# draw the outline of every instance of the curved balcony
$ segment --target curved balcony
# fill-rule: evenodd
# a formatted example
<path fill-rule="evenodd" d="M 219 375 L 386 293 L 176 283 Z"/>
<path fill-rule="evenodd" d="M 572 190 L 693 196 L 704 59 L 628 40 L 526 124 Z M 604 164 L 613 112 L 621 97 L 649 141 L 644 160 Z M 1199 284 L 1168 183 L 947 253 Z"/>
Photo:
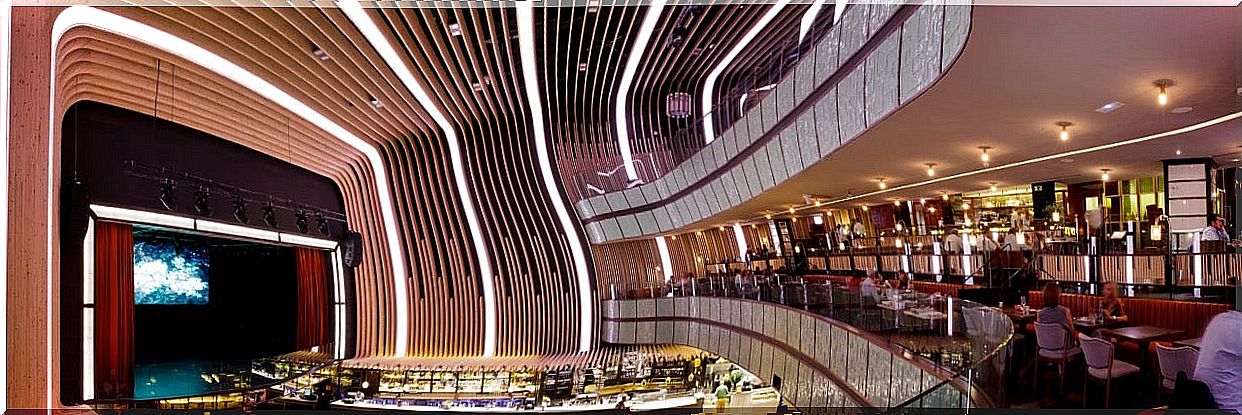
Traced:
<path fill-rule="evenodd" d="M 1006 399 L 1004 387 L 1014 331 L 1010 317 L 992 308 L 950 297 L 892 290 L 887 293 L 802 281 L 708 281 L 697 284 L 649 287 L 610 287 L 614 299 L 603 300 L 603 340 L 621 344 L 684 344 L 716 353 L 744 367 L 773 384 L 779 384 L 786 400 L 801 408 L 830 407 L 857 407 L 875 411 L 890 411 L 907 408 L 956 408 L 1004 406 Z"/>
<path fill-rule="evenodd" d="M 599 243 L 663 233 L 705 220 L 763 194 L 822 159 L 922 93 L 951 66 L 965 45 L 971 22 L 971 6 L 873 4 L 852 6 L 806 57 L 754 108 L 713 141 L 665 175 L 650 183 L 582 200 L 576 204 L 592 242 Z"/>

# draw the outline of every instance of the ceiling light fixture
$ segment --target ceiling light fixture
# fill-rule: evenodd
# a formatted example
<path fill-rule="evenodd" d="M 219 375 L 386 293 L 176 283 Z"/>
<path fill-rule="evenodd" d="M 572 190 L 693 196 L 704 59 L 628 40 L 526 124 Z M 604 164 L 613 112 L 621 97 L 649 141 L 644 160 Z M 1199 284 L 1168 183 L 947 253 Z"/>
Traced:
<path fill-rule="evenodd" d="M 1172 86 L 1172 81 L 1167 79 L 1161 79 L 1154 82 L 1159 91 L 1157 101 L 1160 106 L 1167 106 L 1169 99 L 1167 91 L 1168 87 Z"/>
<path fill-rule="evenodd" d="M 1068 131 L 1068 127 L 1074 124 L 1066 121 L 1060 121 L 1055 124 L 1061 128 L 1060 134 L 1059 132 L 1059 137 L 1062 142 L 1068 141 L 1070 135 Z"/>
<path fill-rule="evenodd" d="M 927 163 L 927 175 L 930 177 L 934 177 L 936 173 L 935 168 L 936 164 L 934 163 Z"/>
<path fill-rule="evenodd" d="M 1169 113 L 1178 114 L 1184 114 L 1192 111 L 1194 107 L 1184 106 L 1183 107 L 1179 107 L 1171 109 Z"/>
<path fill-rule="evenodd" d="M 993 181 L 991 182 L 989 182 L 991 192 L 996 192 L 998 191 L 997 182 Z"/>
<path fill-rule="evenodd" d="M 578 68 L 578 70 L 584 72 L 588 70 L 588 64 L 584 62 L 583 63 L 579 63 Z"/>
<path fill-rule="evenodd" d="M 448 27 L 451 35 L 456 36 L 462 36 L 462 32 L 461 28 L 459 24 L 454 22 L 449 24 Z"/>
<path fill-rule="evenodd" d="M 1102 181 L 1106 182 L 1110 180 L 1110 173 L 1111 169 L 1101 169 L 1101 177 L 1100 175 L 1101 181 Z"/>
<path fill-rule="evenodd" d="M 1175 154 L 1180 156 L 1182 153 L 1183 152 L 1179 149 L 1175 151 Z"/>
<path fill-rule="evenodd" d="M 988 166 L 990 162 L 990 156 L 988 151 L 993 148 L 989 146 L 979 146 L 978 148 L 981 152 L 980 158 L 984 167 Z"/>
<path fill-rule="evenodd" d="M 791 207 L 790 209 L 789 207 L 789 213 L 792 214 L 796 213 L 796 212 L 795 208 Z"/>
<path fill-rule="evenodd" d="M 368 97 L 369 104 L 374 108 L 377 109 L 382 108 L 382 103 L 376 98 L 372 97 Z"/>
<path fill-rule="evenodd" d="M 876 179 L 876 180 L 878 184 L 878 187 L 882 190 L 887 188 L 886 179 L 887 178 L 881 177 L 880 177 Z"/>
<path fill-rule="evenodd" d="M 312 46 L 312 55 L 320 60 L 325 61 L 330 59 L 330 57 L 325 51 L 320 48 L 316 46 Z"/>
<path fill-rule="evenodd" d="M 1099 113 L 1110 113 L 1120 108 L 1126 104 L 1119 101 L 1112 101 L 1105 104 L 1094 110 Z"/>
<path fill-rule="evenodd" d="M 869 210 L 869 206 L 865 205 L 864 205 L 860 208 L 864 211 L 868 211 Z"/>
<path fill-rule="evenodd" d="M 946 201 L 949 200 L 949 196 L 948 193 L 943 193 L 942 192 L 941 199 Z"/>
<path fill-rule="evenodd" d="M 900 206 L 901 200 L 899 199 L 895 199 L 893 202 L 894 206 Z"/>
<path fill-rule="evenodd" d="M 195 210 L 199 215 L 209 217 L 213 213 L 210 204 L 210 192 L 206 189 L 200 189 L 196 194 L 194 206 Z"/>
<path fill-rule="evenodd" d="M 277 227 L 279 223 L 275 213 L 275 207 L 270 203 L 261 208 L 261 210 L 264 222 L 270 227 Z"/>
<path fill-rule="evenodd" d="M 234 217 L 239 223 L 246 224 L 250 222 L 246 209 L 246 202 L 243 197 L 235 195 L 232 202 L 233 212 Z"/>
<path fill-rule="evenodd" d="M 159 200 L 166 210 L 175 211 L 176 209 L 176 201 L 174 193 L 175 185 L 170 182 L 166 182 L 160 186 Z"/>

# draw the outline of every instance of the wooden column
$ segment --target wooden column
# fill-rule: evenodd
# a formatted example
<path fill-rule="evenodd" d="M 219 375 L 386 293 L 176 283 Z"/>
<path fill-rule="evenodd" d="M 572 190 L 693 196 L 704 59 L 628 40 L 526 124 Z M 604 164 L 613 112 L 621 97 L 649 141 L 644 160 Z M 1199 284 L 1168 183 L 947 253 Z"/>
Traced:
<path fill-rule="evenodd" d="M 48 267 L 48 263 L 58 264 L 59 248 L 54 243 L 49 256 L 49 234 L 58 234 L 55 223 L 48 222 L 49 196 L 48 168 L 49 160 L 49 108 L 51 49 L 51 26 L 61 7 L 14 7 L 12 16 L 11 105 L 9 156 L 8 232 L 7 297 L 8 350 L 7 361 L 7 402 L 10 409 L 58 408 L 58 321 L 56 313 L 49 312 L 58 308 L 58 267 Z M 59 152 L 51 154 L 53 166 L 59 164 Z"/>

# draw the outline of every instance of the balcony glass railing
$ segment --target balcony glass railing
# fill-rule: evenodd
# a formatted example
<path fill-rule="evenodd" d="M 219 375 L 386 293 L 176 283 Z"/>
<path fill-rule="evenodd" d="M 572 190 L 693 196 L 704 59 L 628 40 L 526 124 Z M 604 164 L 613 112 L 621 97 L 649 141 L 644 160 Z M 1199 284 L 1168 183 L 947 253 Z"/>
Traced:
<path fill-rule="evenodd" d="M 780 304 L 826 319 L 833 324 L 858 330 L 858 342 L 835 343 L 826 351 L 809 351 L 808 356 L 821 356 L 819 363 L 835 372 L 879 409 L 912 408 L 963 408 L 975 406 L 996 407 L 1006 404 L 1005 388 L 1014 327 L 1010 317 L 994 308 L 946 296 L 871 285 L 844 286 L 826 282 L 813 282 L 794 276 L 770 275 L 727 278 L 706 278 L 676 281 L 662 285 L 610 286 L 607 298 L 615 300 L 693 297 L 732 298 Z M 849 365 L 847 370 L 838 372 L 846 361 L 876 361 L 884 364 Z M 868 391 L 877 388 L 887 391 L 882 399 Z M 892 359 L 867 357 L 881 351 Z M 900 382 L 892 387 L 905 393 L 886 393 L 894 382 Z M 734 320 L 721 314 L 721 319 Z"/>

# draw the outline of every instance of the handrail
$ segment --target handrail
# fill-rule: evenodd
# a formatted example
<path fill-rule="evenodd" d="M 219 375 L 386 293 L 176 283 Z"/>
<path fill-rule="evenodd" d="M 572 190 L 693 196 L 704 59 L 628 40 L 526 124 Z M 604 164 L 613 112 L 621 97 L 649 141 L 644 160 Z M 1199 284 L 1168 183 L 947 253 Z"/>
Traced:
<path fill-rule="evenodd" d="M 831 316 L 792 306 L 812 307 L 812 302 L 805 299 L 814 287 L 826 288 L 830 305 L 835 297 L 834 292 L 842 292 L 846 295 L 865 295 L 859 290 L 844 290 L 832 284 L 808 284 L 805 279 L 794 277 L 792 284 L 754 281 L 754 288 L 776 289 L 784 293 L 784 288 L 793 285 L 804 291 L 800 301 L 780 302 L 764 297 L 761 290 L 751 291 L 740 285 L 730 289 L 732 281 L 721 279 L 719 287 L 714 278 L 690 287 L 704 286 L 702 290 L 687 291 L 684 284 L 670 286 L 675 289 L 667 292 L 652 287 L 637 288 L 633 291 L 644 295 L 650 293 L 653 297 L 629 299 L 635 301 L 660 301 L 686 297 L 722 297 L 745 303 L 767 304 L 808 316 L 844 330 L 889 353 L 940 379 L 930 389 L 934 390 L 951 383 L 977 404 L 991 406 L 997 401 L 964 377 L 987 368 L 983 365 L 994 363 L 999 354 L 1010 345 L 1013 335 L 1013 328 L 1007 316 L 986 312 L 992 309 L 967 301 L 949 300 L 944 303 L 946 313 L 961 313 L 958 325 L 965 321 L 966 329 L 960 332 L 972 340 L 973 350 L 986 349 L 986 353 L 979 355 L 963 350 L 967 357 L 959 369 L 946 367 L 931 361 L 919 351 L 890 337 L 885 337 Z M 660 316 L 643 317 L 637 314 L 632 318 L 619 315 L 621 320 L 659 320 Z M 883 406 L 893 408 L 915 402 L 912 398 L 897 404 L 890 403 Z M 653 311 L 648 313 L 659 313 L 659 306 L 652 306 Z M 980 313 L 972 320 L 969 314 L 976 311 Z M 821 298 L 826 291 L 817 291 L 816 297 Z M 636 303 L 633 312 L 643 312 L 637 308 L 642 303 Z M 925 397 L 928 393 L 918 393 L 915 397 Z M 746 280 L 744 285 L 749 287 L 752 280 Z M 904 307 L 899 307 L 897 312 L 902 315 Z M 951 325 L 954 317 L 946 317 Z M 947 332 L 952 336 L 953 328 Z M 847 307 L 844 311 L 853 310 Z"/>

